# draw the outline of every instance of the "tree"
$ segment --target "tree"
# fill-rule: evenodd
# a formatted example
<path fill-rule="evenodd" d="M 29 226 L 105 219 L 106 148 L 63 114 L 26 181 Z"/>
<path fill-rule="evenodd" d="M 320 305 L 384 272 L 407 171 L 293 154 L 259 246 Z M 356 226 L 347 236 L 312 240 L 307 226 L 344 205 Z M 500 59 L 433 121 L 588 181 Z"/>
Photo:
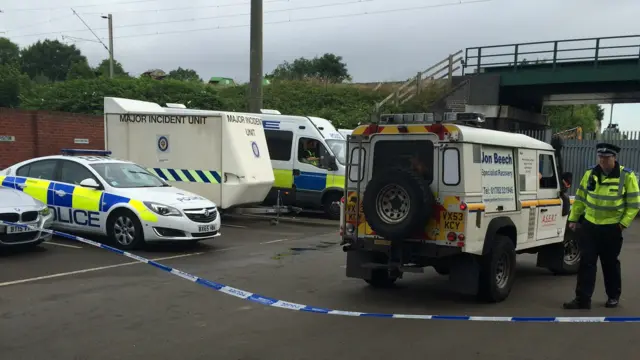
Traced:
<path fill-rule="evenodd" d="M 291 80 L 322 79 L 322 81 L 332 83 L 340 83 L 346 80 L 352 80 L 348 72 L 346 64 L 342 61 L 342 57 L 327 53 L 320 57 L 316 57 L 312 59 L 299 58 L 290 63 L 286 61 L 276 67 L 271 74 L 268 74 L 267 77 L 276 79 Z"/>
<path fill-rule="evenodd" d="M 86 57 L 81 54 L 80 50 L 73 45 L 67 45 L 62 43 L 57 40 L 44 40 L 36 43 L 26 48 L 21 50 L 21 55 L 22 71 L 28 75 L 32 79 L 39 75 L 43 75 L 52 81 L 64 81 L 71 67 L 74 63 L 87 62 Z"/>
<path fill-rule="evenodd" d="M 21 74 L 16 64 L 0 64 L 0 107 L 17 107 L 20 103 L 20 94 L 29 88 L 29 78 L 25 74 Z"/>
<path fill-rule="evenodd" d="M 174 70 L 170 71 L 167 77 L 168 79 L 184 81 L 197 81 L 202 82 L 202 80 L 195 70 L 191 69 L 184 69 L 180 67 Z"/>
<path fill-rule="evenodd" d="M 109 77 L 110 75 L 110 63 L 109 59 L 104 59 L 95 69 L 96 76 L 100 76 Z M 129 75 L 124 69 L 121 63 L 114 59 L 114 77 L 129 77 Z"/>
<path fill-rule="evenodd" d="M 0 36 L 0 65 L 15 64 L 19 64 L 20 58 L 20 51 L 18 45 L 12 42 L 8 39 Z"/>
<path fill-rule="evenodd" d="M 577 127 L 582 127 L 583 133 L 590 133 L 595 131 L 598 114 L 598 105 L 563 105 L 559 106 L 550 106 L 545 108 L 545 112 L 549 119 L 550 125 L 555 133 L 561 131 L 571 129 Z"/>
<path fill-rule="evenodd" d="M 86 61 L 82 61 L 73 64 L 70 68 L 66 78 L 68 80 L 84 79 L 88 79 L 95 78 L 95 73 L 93 69 L 89 65 Z"/>

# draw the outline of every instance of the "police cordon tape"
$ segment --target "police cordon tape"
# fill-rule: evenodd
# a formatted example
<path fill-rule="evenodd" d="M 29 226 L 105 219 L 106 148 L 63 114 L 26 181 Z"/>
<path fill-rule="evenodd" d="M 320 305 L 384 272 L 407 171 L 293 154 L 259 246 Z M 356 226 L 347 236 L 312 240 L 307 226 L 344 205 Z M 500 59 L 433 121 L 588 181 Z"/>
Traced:
<path fill-rule="evenodd" d="M 290 302 L 276 299 L 257 294 L 205 279 L 199 277 L 122 250 L 74 235 L 48 229 L 43 229 L 24 224 L 0 221 L 0 225 L 21 227 L 52 234 L 113 252 L 152 266 L 205 287 L 245 300 L 267 306 L 290 310 L 320 314 L 356 317 L 369 317 L 403 319 L 433 320 L 468 321 L 495 322 L 551 322 L 574 323 L 591 322 L 595 323 L 612 322 L 619 323 L 640 322 L 640 317 L 523 317 L 489 316 L 443 315 L 401 314 L 373 313 L 335 310 Z"/>

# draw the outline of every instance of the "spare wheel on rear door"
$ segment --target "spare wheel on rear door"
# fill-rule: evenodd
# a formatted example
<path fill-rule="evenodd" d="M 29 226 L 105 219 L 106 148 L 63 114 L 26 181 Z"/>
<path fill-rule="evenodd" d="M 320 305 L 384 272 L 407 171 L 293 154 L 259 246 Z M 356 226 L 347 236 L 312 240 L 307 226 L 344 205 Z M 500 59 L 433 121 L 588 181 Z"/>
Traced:
<path fill-rule="evenodd" d="M 427 183 L 421 176 L 409 169 L 393 167 L 376 173 L 366 187 L 363 202 L 364 215 L 370 227 L 378 235 L 390 240 L 402 240 L 424 229 L 428 220 L 432 217 L 436 200 Z"/>

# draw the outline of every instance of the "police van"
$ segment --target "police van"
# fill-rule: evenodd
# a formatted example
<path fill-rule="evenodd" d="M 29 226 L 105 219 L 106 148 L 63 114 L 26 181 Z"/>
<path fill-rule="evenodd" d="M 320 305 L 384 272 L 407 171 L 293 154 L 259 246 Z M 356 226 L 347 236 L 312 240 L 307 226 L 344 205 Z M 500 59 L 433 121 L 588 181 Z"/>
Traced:
<path fill-rule="evenodd" d="M 345 139 L 328 120 L 316 117 L 283 115 L 270 113 L 262 113 L 263 125 L 275 180 L 273 187 L 265 200 L 265 204 L 275 204 L 279 193 L 285 205 L 293 205 L 309 209 L 322 209 L 329 218 L 338 219 L 340 214 L 339 201 L 343 194 L 344 185 L 345 157 Z"/>
<path fill-rule="evenodd" d="M 419 114 L 392 114 L 381 116 L 379 120 L 356 128 L 347 144 L 347 180 L 341 225 L 344 249 L 347 253 L 346 276 L 363 280 L 375 287 L 389 287 L 406 272 L 421 273 L 425 267 L 433 267 L 437 273 L 449 276 L 450 283 L 460 292 L 477 295 L 484 300 L 496 302 L 504 300 L 509 295 L 516 276 L 516 254 L 537 254 L 537 266 L 548 269 L 557 274 L 574 274 L 579 268 L 580 252 L 572 232 L 566 230 L 571 201 L 564 183 L 562 165 L 561 157 L 562 141 L 555 138 L 552 145 L 521 134 L 515 134 L 481 128 L 484 116 L 472 113 L 447 113 L 438 122 L 435 113 Z"/>
<path fill-rule="evenodd" d="M 353 133 L 353 130 L 351 129 L 338 129 L 338 131 L 346 140 L 347 138 L 347 137 Z"/>
<path fill-rule="evenodd" d="M 165 181 L 183 189 L 190 191 L 213 201 L 223 210 L 249 206 L 262 203 L 274 183 L 274 177 L 260 114 L 252 114 L 218 111 L 187 109 L 182 104 L 167 104 L 166 108 L 154 103 L 129 99 L 105 97 L 104 104 L 105 147 L 116 157 L 129 160 L 141 165 Z"/>
<path fill-rule="evenodd" d="M 0 172 L 0 186 L 20 190 L 47 205 L 53 215 L 53 228 L 58 230 L 108 236 L 120 249 L 137 249 L 146 242 L 179 241 L 197 242 L 220 236 L 221 220 L 215 203 L 195 194 L 171 186 L 138 164 L 112 158 L 110 151 L 67 149 L 60 155 L 35 158 L 15 164 Z"/>

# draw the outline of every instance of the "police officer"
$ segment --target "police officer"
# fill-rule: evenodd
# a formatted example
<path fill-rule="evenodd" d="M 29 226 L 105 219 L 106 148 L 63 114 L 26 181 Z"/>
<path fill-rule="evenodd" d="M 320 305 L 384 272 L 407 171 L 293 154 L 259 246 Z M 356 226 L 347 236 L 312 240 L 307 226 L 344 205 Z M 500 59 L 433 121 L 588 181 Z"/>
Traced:
<path fill-rule="evenodd" d="M 563 304 L 564 309 L 590 309 L 595 284 L 598 256 L 600 260 L 608 299 L 605 305 L 608 309 L 618 307 L 621 290 L 621 272 L 619 258 L 623 240 L 622 233 L 630 225 L 640 209 L 640 198 L 638 182 L 634 172 L 622 166 L 616 161 L 620 148 L 611 144 L 601 143 L 596 146 L 599 164 L 588 170 L 583 176 L 576 193 L 575 200 L 568 219 L 570 230 L 575 231 L 578 227 L 576 223 L 584 215 L 577 233 L 581 257 L 574 300 Z"/>

